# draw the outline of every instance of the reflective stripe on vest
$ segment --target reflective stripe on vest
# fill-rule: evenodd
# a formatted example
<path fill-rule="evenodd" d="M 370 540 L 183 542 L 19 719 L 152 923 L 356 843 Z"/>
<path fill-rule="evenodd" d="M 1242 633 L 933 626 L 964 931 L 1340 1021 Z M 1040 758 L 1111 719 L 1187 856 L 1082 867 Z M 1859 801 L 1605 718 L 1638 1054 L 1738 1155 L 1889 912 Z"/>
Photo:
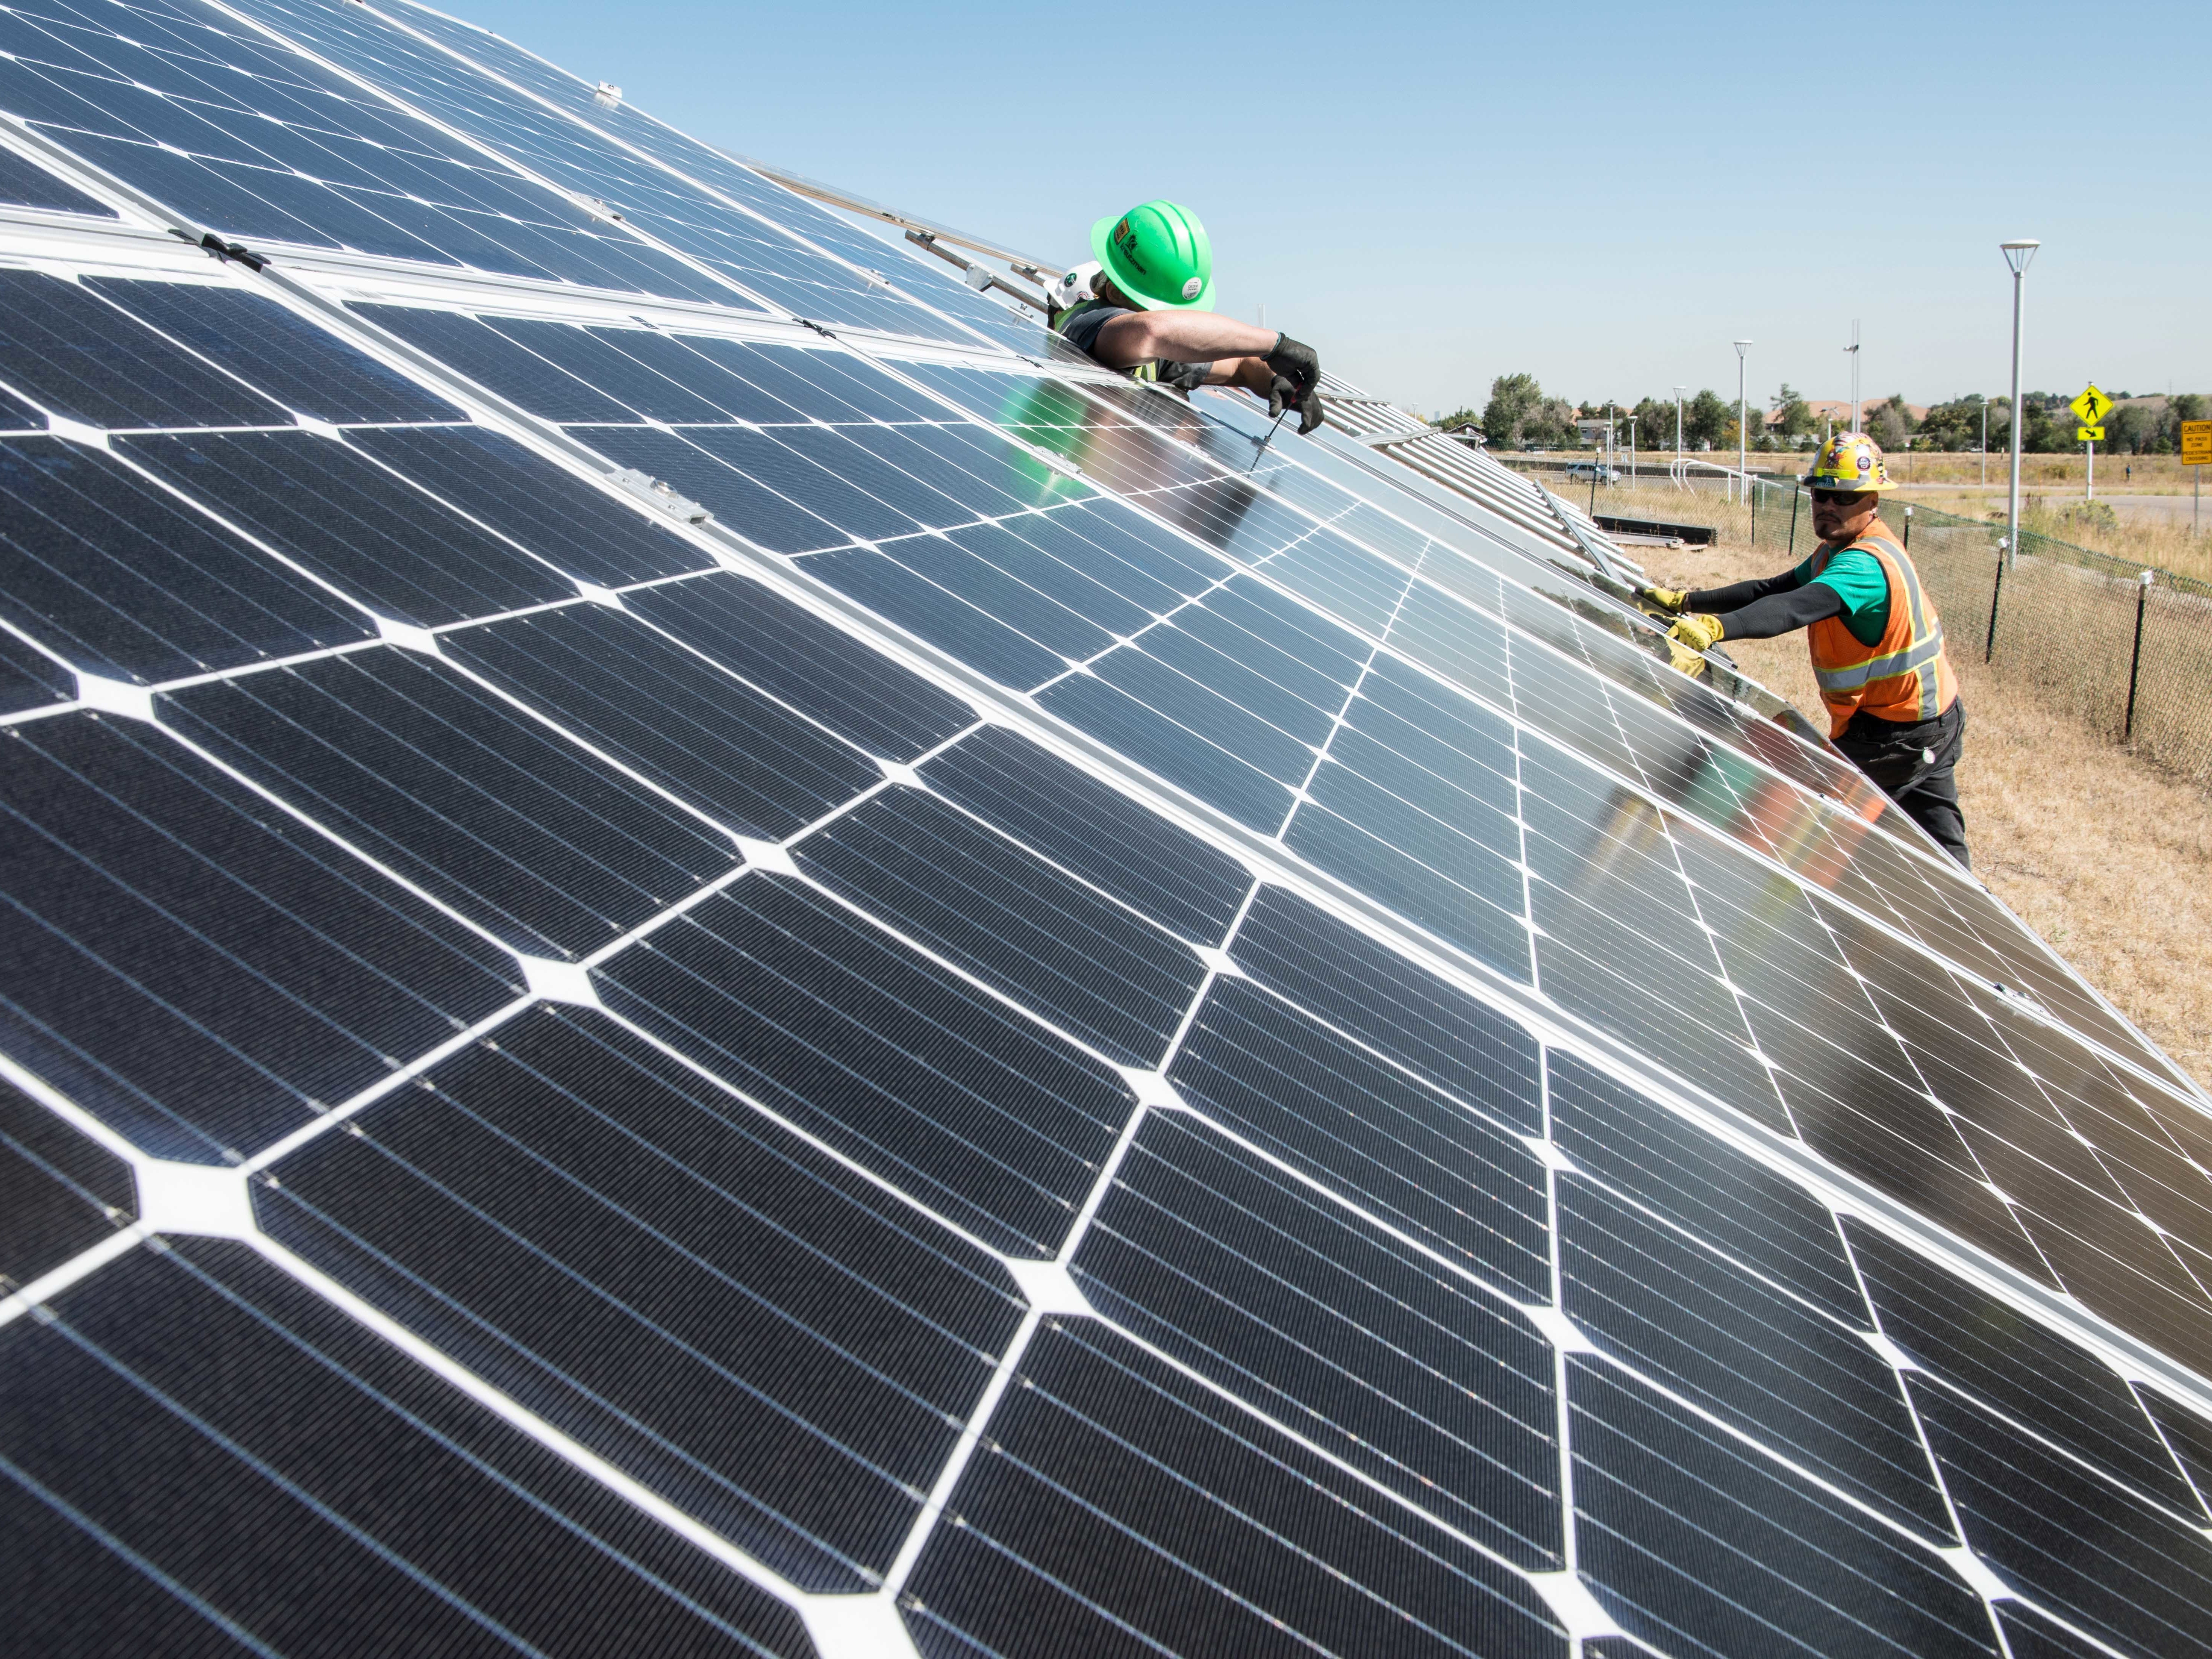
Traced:
<path fill-rule="evenodd" d="M 1881 639 L 1870 647 L 1856 639 L 1838 616 L 1814 624 L 1807 635 L 1814 670 L 1832 720 L 1832 736 L 1838 736 L 1857 712 L 1899 721 L 1931 719 L 1942 714 L 1956 695 L 1946 656 L 1942 623 L 1924 593 L 1909 556 L 1887 527 L 1878 523 L 1847 548 L 1820 548 L 1810 563 L 1816 578 L 1838 551 L 1857 550 L 1873 556 L 1882 567 L 1888 588 L 1890 614 Z"/>

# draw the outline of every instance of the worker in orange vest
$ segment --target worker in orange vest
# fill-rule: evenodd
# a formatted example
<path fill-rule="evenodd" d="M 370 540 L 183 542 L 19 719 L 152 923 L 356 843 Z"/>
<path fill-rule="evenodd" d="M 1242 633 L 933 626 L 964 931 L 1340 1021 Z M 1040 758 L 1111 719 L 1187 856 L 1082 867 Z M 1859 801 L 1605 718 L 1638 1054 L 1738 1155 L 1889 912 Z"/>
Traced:
<path fill-rule="evenodd" d="M 1808 559 L 1778 575 L 1698 592 L 1645 587 L 1641 596 L 1676 617 L 1669 632 L 1692 652 L 1701 653 L 1722 640 L 1772 637 L 1802 627 L 1836 745 L 1962 866 L 1970 863 L 1954 770 L 1962 751 L 1966 715 L 1936 611 L 1902 544 L 1879 515 L 1881 493 L 1894 487 L 1881 449 L 1863 433 L 1847 431 L 1825 442 L 1802 482 L 1810 487 L 1814 526 L 1821 544 Z"/>

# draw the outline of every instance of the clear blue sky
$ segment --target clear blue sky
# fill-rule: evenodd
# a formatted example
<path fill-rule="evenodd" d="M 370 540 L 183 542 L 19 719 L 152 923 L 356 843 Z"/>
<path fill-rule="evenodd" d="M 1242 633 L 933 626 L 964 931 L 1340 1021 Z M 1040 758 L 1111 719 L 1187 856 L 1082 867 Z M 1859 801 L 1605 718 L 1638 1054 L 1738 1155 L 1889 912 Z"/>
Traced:
<path fill-rule="evenodd" d="M 2212 388 L 2212 6 L 2191 3 L 1840 5 L 1162 4 L 937 7 L 856 0 L 738 6 L 701 0 L 449 0 L 443 9 L 495 30 L 699 137 L 1052 259 L 1080 258 L 1092 219 L 1160 194 L 1191 205 L 1212 234 L 1221 308 L 1291 331 L 1352 380 L 1429 411 L 1482 400 L 1493 374 L 1524 369 L 1571 398 L 1665 397 L 1675 383 L 1735 392 L 1734 337 L 1751 337 L 1753 395 L 1786 379 L 1808 397 L 1847 397 L 1850 322 L 1863 318 L 1865 392 L 1922 402 L 2005 386 L 2010 283 L 1995 244 L 2014 234 L 2045 241 L 2029 278 L 2026 380 L 2033 390 Z"/>

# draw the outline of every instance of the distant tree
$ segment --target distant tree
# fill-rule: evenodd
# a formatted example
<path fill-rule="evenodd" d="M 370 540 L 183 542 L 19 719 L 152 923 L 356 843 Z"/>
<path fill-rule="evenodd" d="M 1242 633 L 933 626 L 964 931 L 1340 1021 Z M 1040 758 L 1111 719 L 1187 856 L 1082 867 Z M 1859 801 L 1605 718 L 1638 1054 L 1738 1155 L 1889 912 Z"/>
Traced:
<path fill-rule="evenodd" d="M 1674 441 L 1675 406 L 1671 399 L 1663 402 L 1646 397 L 1638 402 L 1631 413 L 1637 422 L 1637 441 L 1639 450 L 1646 452 L 1671 451 Z"/>
<path fill-rule="evenodd" d="M 2130 403 L 2114 409 L 2106 419 L 2106 446 L 2111 452 L 2139 454 L 2148 453 L 2159 440 L 2163 422 L 2162 411 L 2153 409 L 2148 401 Z"/>
<path fill-rule="evenodd" d="M 1700 390 L 1685 406 L 1685 442 L 1692 449 L 1701 446 L 1721 447 L 1726 434 L 1728 447 L 1734 447 L 1733 430 L 1735 413 L 1732 404 L 1725 402 L 1711 388 Z"/>
<path fill-rule="evenodd" d="M 1490 444 L 1501 448 L 1516 448 L 1523 438 L 1523 428 L 1528 416 L 1542 401 L 1542 391 L 1535 377 L 1524 372 L 1499 375 L 1493 380 L 1489 400 L 1479 422 Z"/>
<path fill-rule="evenodd" d="M 1784 381 L 1769 404 L 1778 418 L 1771 429 L 1785 444 L 1791 443 L 1799 434 L 1809 434 L 1817 428 L 1818 424 L 1809 406 L 1796 390 Z"/>
<path fill-rule="evenodd" d="M 1482 425 L 1481 413 L 1470 407 L 1463 407 L 1437 417 L 1430 424 L 1442 429 L 1448 429 L 1471 423 L 1479 427 Z"/>
<path fill-rule="evenodd" d="M 1577 436 L 1575 406 L 1564 398 L 1550 398 L 1543 399 L 1523 420 L 1522 430 L 1523 443 L 1534 443 L 1547 447 L 1571 447 Z"/>
<path fill-rule="evenodd" d="M 1866 411 L 1863 420 L 1864 428 L 1885 451 L 1902 450 L 1911 446 L 1915 425 L 1901 392 Z"/>
<path fill-rule="evenodd" d="M 1919 435 L 1927 447 L 1952 452 L 1972 450 L 1981 443 L 1981 422 L 1984 400 L 1981 394 L 1972 393 L 1930 407 L 1919 428 Z M 1992 410 L 1992 443 L 1996 422 Z"/>

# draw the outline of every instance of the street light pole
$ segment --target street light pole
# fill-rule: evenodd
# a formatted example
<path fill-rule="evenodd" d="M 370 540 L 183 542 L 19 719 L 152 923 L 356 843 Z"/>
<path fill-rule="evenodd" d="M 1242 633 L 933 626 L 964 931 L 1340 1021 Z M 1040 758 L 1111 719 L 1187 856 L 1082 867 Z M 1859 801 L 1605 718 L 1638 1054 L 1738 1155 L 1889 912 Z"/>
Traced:
<path fill-rule="evenodd" d="M 1673 387 L 1677 404 L 1677 414 L 1674 453 L 1678 461 L 1683 457 L 1683 408 L 1682 398 L 1686 388 L 1680 385 Z"/>
<path fill-rule="evenodd" d="M 1637 481 L 1637 418 L 1632 413 L 1627 418 L 1631 458 L 1631 482 L 1632 490 L 1635 488 Z"/>
<path fill-rule="evenodd" d="M 1851 374 L 1853 412 L 1851 430 L 1855 433 L 1862 430 L 1862 403 L 1860 392 L 1860 321 L 1853 319 L 1853 343 L 1845 349 L 1851 359 Z"/>
<path fill-rule="evenodd" d="M 1981 439 L 1979 450 L 1980 460 L 1980 482 L 1983 487 L 1986 487 L 1986 458 L 1987 422 L 1987 398 L 1985 395 L 1980 399 Z"/>
<path fill-rule="evenodd" d="M 2040 245 L 2038 239 L 2013 239 L 2000 245 L 2014 279 L 2012 340 L 2010 422 L 2010 458 L 2008 507 L 2007 566 L 2011 567 L 2016 561 L 2020 533 L 2020 480 L 2024 422 L 2021 399 L 2021 368 L 2024 274 Z"/>
<path fill-rule="evenodd" d="M 1746 372 L 1745 359 L 1748 346 L 1753 342 L 1747 339 L 1732 342 L 1739 359 L 1739 466 L 1737 478 L 1738 500 L 1748 500 L 1748 492 L 1746 483 L 1747 441 L 1746 421 Z"/>

